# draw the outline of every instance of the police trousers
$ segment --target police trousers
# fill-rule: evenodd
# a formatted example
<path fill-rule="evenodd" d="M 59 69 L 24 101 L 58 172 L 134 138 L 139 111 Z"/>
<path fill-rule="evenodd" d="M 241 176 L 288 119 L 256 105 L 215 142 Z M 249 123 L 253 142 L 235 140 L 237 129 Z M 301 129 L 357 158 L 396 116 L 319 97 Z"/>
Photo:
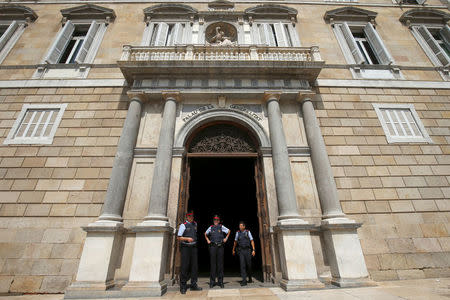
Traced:
<path fill-rule="evenodd" d="M 224 248 L 223 244 L 219 246 L 212 243 L 211 243 L 209 248 L 210 260 L 210 282 L 215 282 L 216 277 L 218 284 L 223 283 L 224 271 Z"/>
<path fill-rule="evenodd" d="M 243 281 L 247 281 L 247 275 L 248 275 L 250 279 L 252 275 L 252 261 L 251 263 L 252 254 L 251 256 L 252 250 L 249 248 L 239 248 L 238 251 L 239 260 L 240 264 L 240 270 L 241 276 Z"/>
<path fill-rule="evenodd" d="M 196 246 L 192 246 L 180 245 L 181 259 L 181 264 L 180 283 L 180 287 L 186 289 L 187 287 L 186 283 L 189 278 L 189 274 L 190 272 L 191 283 L 191 287 L 196 286 L 198 277 L 198 251 Z"/>

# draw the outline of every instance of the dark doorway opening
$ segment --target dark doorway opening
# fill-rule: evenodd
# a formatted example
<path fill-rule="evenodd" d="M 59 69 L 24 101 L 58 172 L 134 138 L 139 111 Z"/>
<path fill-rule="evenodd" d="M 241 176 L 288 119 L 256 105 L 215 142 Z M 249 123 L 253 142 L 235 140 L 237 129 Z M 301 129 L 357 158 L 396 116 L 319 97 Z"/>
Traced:
<path fill-rule="evenodd" d="M 257 279 L 263 281 L 261 249 L 259 228 L 258 207 L 255 172 L 256 157 L 189 157 L 190 171 L 188 209 L 195 210 L 195 217 L 198 224 L 199 242 L 198 246 L 199 252 L 199 275 L 208 277 L 210 268 L 208 247 L 203 234 L 212 223 L 212 218 L 214 214 L 220 215 L 224 226 L 232 230 L 229 239 L 225 246 L 224 268 L 225 276 L 239 276 L 239 262 L 237 256 L 232 256 L 232 248 L 239 221 L 245 221 L 255 240 L 256 255 L 253 259 L 253 276 Z"/>

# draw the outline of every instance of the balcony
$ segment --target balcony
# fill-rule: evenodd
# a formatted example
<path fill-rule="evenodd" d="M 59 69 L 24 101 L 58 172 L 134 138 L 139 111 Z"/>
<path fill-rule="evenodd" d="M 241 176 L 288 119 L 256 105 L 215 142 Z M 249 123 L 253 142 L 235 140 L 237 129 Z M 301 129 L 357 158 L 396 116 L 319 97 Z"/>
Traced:
<path fill-rule="evenodd" d="M 292 47 L 288 48 L 257 46 L 218 47 L 214 46 L 194 45 L 167 47 L 149 47 L 124 45 L 121 58 L 118 63 L 128 83 L 132 85 L 134 80 L 166 77 L 171 79 L 189 76 L 191 78 L 213 78 L 217 77 L 224 78 L 259 78 L 300 79 L 314 82 L 324 65 L 317 47 Z"/>

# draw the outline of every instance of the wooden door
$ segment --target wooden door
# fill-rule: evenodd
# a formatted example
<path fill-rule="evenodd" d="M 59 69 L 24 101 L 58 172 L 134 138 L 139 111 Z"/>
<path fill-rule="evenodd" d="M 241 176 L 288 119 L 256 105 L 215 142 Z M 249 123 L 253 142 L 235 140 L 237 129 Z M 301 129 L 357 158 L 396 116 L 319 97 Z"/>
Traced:
<path fill-rule="evenodd" d="M 270 227 L 268 211 L 268 207 L 265 186 L 264 174 L 260 155 L 255 160 L 255 170 L 256 192 L 258 207 L 259 230 L 261 247 L 262 263 L 262 269 L 263 273 L 264 281 L 270 281 L 272 277 L 272 258 L 270 248 Z"/>

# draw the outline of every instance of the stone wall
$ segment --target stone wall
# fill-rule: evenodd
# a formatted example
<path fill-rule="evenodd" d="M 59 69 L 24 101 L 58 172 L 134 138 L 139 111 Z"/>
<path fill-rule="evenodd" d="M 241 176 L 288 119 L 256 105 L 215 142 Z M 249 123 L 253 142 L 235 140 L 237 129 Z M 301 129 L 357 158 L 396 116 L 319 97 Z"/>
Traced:
<path fill-rule="evenodd" d="M 450 229 L 449 225 L 450 211 L 450 145 L 450 91 L 444 90 L 345 88 L 320 88 L 321 101 L 317 103 L 317 111 L 336 181 L 343 210 L 352 218 L 364 223 L 359 233 L 368 268 L 373 279 L 382 280 L 450 276 Z M 371 103 L 412 103 L 435 144 L 388 144 L 380 123 Z"/>
<path fill-rule="evenodd" d="M 128 96 L 124 95 L 122 88 L 60 88 L 56 89 L 0 89 L 0 232 L 0 292 L 62 292 L 75 275 L 85 235 L 81 228 L 96 219 L 100 213 L 105 194 L 116 149 L 126 112 Z M 2 145 L 24 103 L 56 103 L 68 103 L 52 145 Z"/>

